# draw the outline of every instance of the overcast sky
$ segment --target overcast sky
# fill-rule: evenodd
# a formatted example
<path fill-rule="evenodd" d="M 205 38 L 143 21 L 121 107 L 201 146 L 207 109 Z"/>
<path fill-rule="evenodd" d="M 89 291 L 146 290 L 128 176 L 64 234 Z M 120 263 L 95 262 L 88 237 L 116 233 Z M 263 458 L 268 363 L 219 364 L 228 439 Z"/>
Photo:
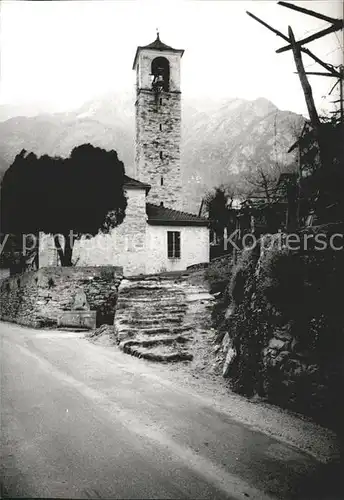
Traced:
<path fill-rule="evenodd" d="M 186 50 L 182 60 L 182 90 L 184 95 L 204 99 L 239 97 L 249 99 L 264 97 L 272 101 L 280 108 L 306 114 L 306 107 L 291 52 L 276 54 L 275 50 L 286 43 L 247 16 L 247 9 L 287 35 L 289 23 L 298 39 L 329 24 L 280 6 L 274 0 L 258 1 L 196 1 L 172 0 L 146 1 L 142 0 L 108 1 L 63 1 L 23 2 L 1 1 L 1 23 L 0 27 L 1 71 L 0 104 L 40 103 L 47 111 L 71 109 L 105 92 L 132 90 L 135 80 L 132 65 L 137 45 L 144 45 L 154 41 L 158 26 L 162 42 Z M 333 64 L 343 63 L 343 35 L 340 31 L 310 44 L 309 48 L 321 58 Z M 334 95 L 326 96 L 336 80 L 330 78 L 313 76 L 311 80 L 316 103 L 320 109 L 327 109 Z M 342 17 L 342 0 L 308 1 L 294 3 L 334 17 Z M 314 71 L 322 69 L 305 55 L 304 64 Z"/>

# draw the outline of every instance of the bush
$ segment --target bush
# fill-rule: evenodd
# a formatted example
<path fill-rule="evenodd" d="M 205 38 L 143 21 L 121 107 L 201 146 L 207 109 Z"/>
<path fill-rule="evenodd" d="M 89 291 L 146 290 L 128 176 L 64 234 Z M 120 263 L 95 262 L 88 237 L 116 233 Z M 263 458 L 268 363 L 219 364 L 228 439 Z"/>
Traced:
<path fill-rule="evenodd" d="M 227 293 L 228 297 L 228 303 L 232 302 L 236 305 L 241 304 L 244 300 L 246 291 L 249 286 L 250 280 L 250 276 L 253 276 L 259 252 L 259 247 L 258 249 L 246 250 L 243 251 L 238 262 L 233 269 L 232 275 L 228 285 Z"/>
<path fill-rule="evenodd" d="M 210 293 L 223 293 L 227 286 L 231 276 L 233 267 L 232 258 L 231 255 L 218 260 L 211 262 L 206 270 L 205 275 L 206 280 L 210 283 Z"/>
<path fill-rule="evenodd" d="M 262 257 L 260 261 L 259 277 L 257 280 L 257 285 L 260 293 L 262 293 L 270 304 L 279 311 L 286 314 L 292 315 L 296 314 L 302 302 L 304 292 L 303 265 L 300 255 L 294 254 L 286 249 L 282 249 L 273 248 Z"/>
<path fill-rule="evenodd" d="M 212 310 L 212 323 L 214 328 L 218 329 L 218 333 L 217 341 L 220 342 L 223 337 L 223 329 L 226 328 L 225 313 L 229 305 L 228 297 L 226 291 L 229 282 L 231 278 L 233 267 L 232 256 L 230 255 L 210 263 L 204 275 L 210 286 L 210 292 L 219 294 L 216 301 L 214 303 Z"/>

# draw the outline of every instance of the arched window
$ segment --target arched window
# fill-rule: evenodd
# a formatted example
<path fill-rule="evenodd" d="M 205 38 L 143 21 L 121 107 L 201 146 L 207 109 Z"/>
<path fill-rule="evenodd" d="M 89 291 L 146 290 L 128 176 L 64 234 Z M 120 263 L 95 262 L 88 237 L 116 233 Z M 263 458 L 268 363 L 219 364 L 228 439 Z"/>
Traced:
<path fill-rule="evenodd" d="M 170 69 L 169 61 L 164 57 L 157 57 L 152 61 L 151 68 L 151 72 L 153 79 L 152 86 L 156 89 L 160 89 L 165 91 L 169 91 Z"/>

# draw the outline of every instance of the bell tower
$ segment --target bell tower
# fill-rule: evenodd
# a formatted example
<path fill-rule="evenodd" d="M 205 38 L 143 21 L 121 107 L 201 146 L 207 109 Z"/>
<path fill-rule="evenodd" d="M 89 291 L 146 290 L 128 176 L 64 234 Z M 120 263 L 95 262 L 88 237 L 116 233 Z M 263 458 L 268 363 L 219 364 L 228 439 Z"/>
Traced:
<path fill-rule="evenodd" d="M 180 61 L 184 51 L 180 49 L 175 49 L 163 43 L 157 32 L 157 39 L 149 45 L 137 47 L 133 68 L 136 72 L 136 141 L 135 174 L 137 179 L 151 185 L 151 189 L 148 195 L 148 202 L 158 205 L 162 203 L 166 207 L 180 210 L 182 206 L 182 187 L 180 157 L 181 123 Z"/>

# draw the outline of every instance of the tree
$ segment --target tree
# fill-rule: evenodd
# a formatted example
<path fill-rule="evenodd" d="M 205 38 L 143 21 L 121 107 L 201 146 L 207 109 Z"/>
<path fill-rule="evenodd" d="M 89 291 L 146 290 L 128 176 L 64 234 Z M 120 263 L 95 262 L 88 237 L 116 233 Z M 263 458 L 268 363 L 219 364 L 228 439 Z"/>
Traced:
<path fill-rule="evenodd" d="M 208 213 L 211 225 L 211 228 L 214 232 L 217 238 L 223 238 L 223 230 L 227 223 L 228 219 L 227 197 L 225 191 L 222 187 L 217 187 L 214 191 L 208 192 L 204 200 L 205 208 Z"/>
<path fill-rule="evenodd" d="M 85 144 L 73 149 L 69 158 L 51 157 L 47 155 L 38 158 L 35 154 L 22 150 L 5 174 L 1 186 L 1 206 L 2 232 L 20 235 L 29 234 L 37 236 L 40 231 L 53 235 L 55 244 L 62 266 L 71 266 L 74 242 L 83 235 L 89 238 L 96 235 L 100 231 L 106 233 L 123 221 L 127 204 L 124 192 L 124 166 L 114 150 L 108 151 Z"/>
<path fill-rule="evenodd" d="M 235 210 L 232 208 L 234 200 L 236 196 L 236 189 L 230 186 L 222 185 L 207 193 L 204 200 L 204 206 L 210 220 L 210 225 L 211 229 L 216 236 L 216 240 L 220 243 L 221 247 L 223 246 L 225 227 L 230 233 L 235 229 L 236 219 L 234 214 Z"/>
<path fill-rule="evenodd" d="M 319 217 L 324 222 L 344 221 L 344 205 L 343 201 L 344 179 L 344 150 L 342 138 L 344 130 L 343 125 L 334 118 L 330 119 L 323 117 L 321 121 L 322 132 L 323 136 L 327 143 L 329 152 L 326 168 L 323 167 L 319 159 L 319 150 L 313 128 L 310 126 L 299 139 L 298 144 L 302 175 L 300 181 L 300 195 L 302 203 L 302 216 L 307 216 L 310 210 L 314 210 Z"/>
<path fill-rule="evenodd" d="M 243 174 L 243 178 L 247 186 L 247 194 L 250 196 L 260 196 L 265 198 L 267 203 L 270 203 L 272 200 L 273 194 L 277 184 L 279 177 L 281 173 L 281 169 L 278 164 L 273 168 L 267 168 L 259 165 L 254 168 L 250 169 L 249 173 Z"/>

